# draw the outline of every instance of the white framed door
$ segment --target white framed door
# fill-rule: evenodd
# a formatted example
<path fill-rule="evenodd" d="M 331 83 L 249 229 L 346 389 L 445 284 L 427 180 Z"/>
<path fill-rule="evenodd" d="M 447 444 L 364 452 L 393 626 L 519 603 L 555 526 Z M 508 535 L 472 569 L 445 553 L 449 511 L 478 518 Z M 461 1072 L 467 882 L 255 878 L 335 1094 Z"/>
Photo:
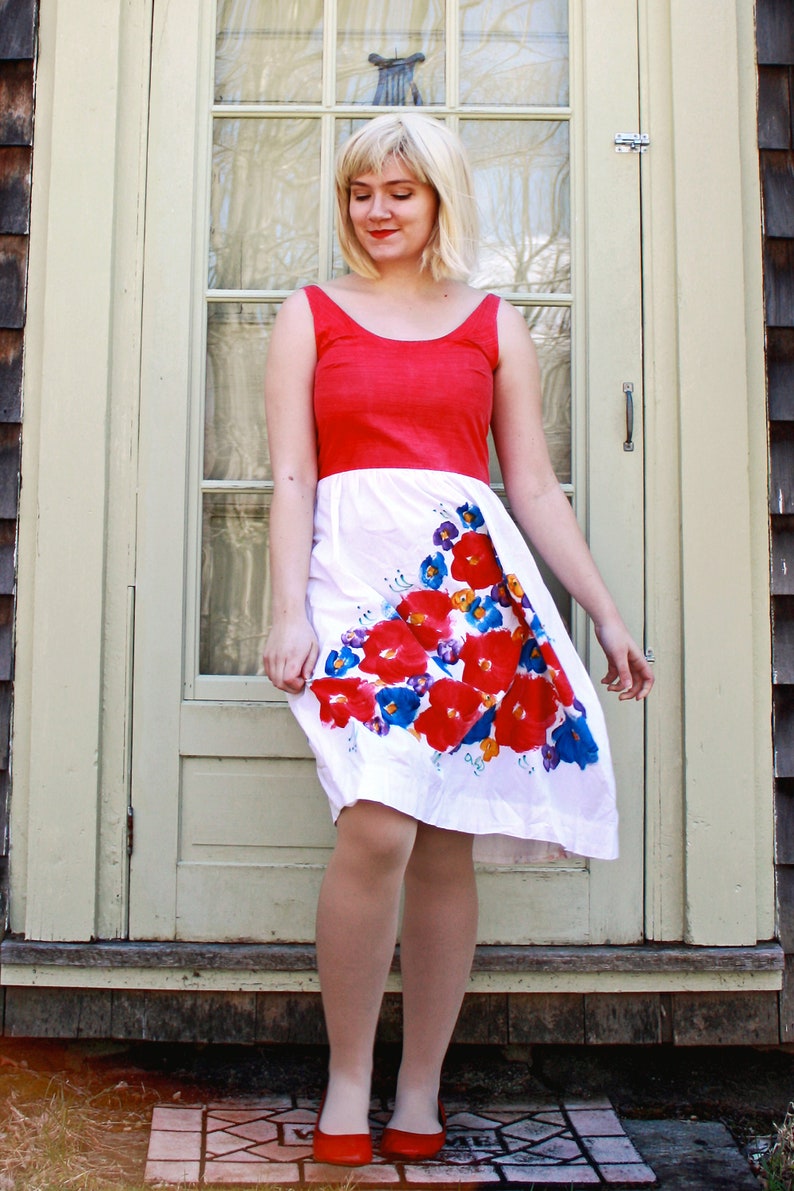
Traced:
<path fill-rule="evenodd" d="M 346 0 L 201 0 L 177 0 L 155 8 L 146 226 L 135 642 L 132 797 L 136 823 L 130 882 L 130 935 L 139 939 L 301 941 L 313 938 L 314 904 L 334 833 L 307 747 L 282 698 L 263 677 L 259 658 L 267 625 L 266 548 L 270 484 L 261 390 L 268 331 L 280 301 L 297 285 L 326 277 L 339 267 L 331 232 L 331 164 L 335 145 L 357 120 L 382 110 L 375 97 L 416 99 L 458 129 L 470 148 L 483 218 L 483 248 L 477 284 L 501 293 L 522 308 L 533 329 L 543 365 L 547 426 L 558 476 L 569 492 L 603 571 L 638 639 L 643 639 L 643 486 L 639 158 L 615 153 L 614 134 L 638 129 L 637 0 L 437 0 L 433 2 Z M 605 864 L 569 857 L 481 869 L 481 941 L 520 944 L 636 941 L 642 934 L 643 794 L 644 745 L 642 709 L 612 704 L 607 713 L 620 790 L 621 860 Z M 626 451 L 626 383 L 634 385 L 634 451 Z M 582 653 L 592 650 L 583 616 L 575 612 L 572 630 Z M 370 54 L 402 60 L 388 67 L 368 61 Z M 593 652 L 594 677 L 603 663 Z"/>

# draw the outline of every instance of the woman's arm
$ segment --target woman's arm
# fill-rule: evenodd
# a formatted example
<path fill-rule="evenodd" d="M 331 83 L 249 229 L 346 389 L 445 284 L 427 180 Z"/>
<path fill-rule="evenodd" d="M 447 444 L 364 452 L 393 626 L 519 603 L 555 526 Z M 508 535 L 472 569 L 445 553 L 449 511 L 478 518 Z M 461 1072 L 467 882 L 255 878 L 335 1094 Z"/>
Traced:
<path fill-rule="evenodd" d="M 608 670 L 603 682 L 622 699 L 645 699 L 653 684 L 653 676 L 647 660 L 630 635 L 600 575 L 568 501 L 557 480 L 552 467 L 543 430 L 540 376 L 536 352 L 522 315 L 505 301 L 501 302 L 498 317 L 500 359 L 495 375 L 493 435 L 513 516 L 547 564 L 593 621 L 595 632 L 607 658 Z"/>
<path fill-rule="evenodd" d="M 305 601 L 313 534 L 314 503 L 317 478 L 317 456 L 313 404 L 313 382 L 317 358 L 313 322 L 306 295 L 299 291 L 285 301 L 274 325 L 268 355 L 265 389 L 268 436 L 274 488 L 270 520 L 270 567 L 272 610 L 272 625 L 264 652 L 265 672 L 277 688 L 295 693 L 301 690 L 315 665 L 318 649 L 316 638 L 306 614 Z"/>

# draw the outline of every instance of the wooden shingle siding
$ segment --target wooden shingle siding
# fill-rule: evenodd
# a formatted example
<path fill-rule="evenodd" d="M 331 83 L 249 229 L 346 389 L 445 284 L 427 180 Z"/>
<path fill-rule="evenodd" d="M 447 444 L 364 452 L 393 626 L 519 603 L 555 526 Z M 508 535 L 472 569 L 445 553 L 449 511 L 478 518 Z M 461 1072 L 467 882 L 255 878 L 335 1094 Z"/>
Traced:
<path fill-rule="evenodd" d="M 0 0 L 0 930 L 6 929 L 8 918 L 8 871 L 9 749 L 13 688 L 13 640 L 16 542 L 21 442 L 23 340 L 26 310 L 33 134 L 35 49 L 38 11 L 37 0 Z"/>
<path fill-rule="evenodd" d="M 780 999 L 780 1028 L 782 1041 L 794 1042 L 794 789 L 794 7 L 789 0 L 758 0 L 756 8 L 758 65 L 758 124 L 763 216 L 770 468 L 770 515 L 772 546 L 772 608 L 776 806 L 776 865 L 780 940 L 788 955 L 784 991 Z"/>

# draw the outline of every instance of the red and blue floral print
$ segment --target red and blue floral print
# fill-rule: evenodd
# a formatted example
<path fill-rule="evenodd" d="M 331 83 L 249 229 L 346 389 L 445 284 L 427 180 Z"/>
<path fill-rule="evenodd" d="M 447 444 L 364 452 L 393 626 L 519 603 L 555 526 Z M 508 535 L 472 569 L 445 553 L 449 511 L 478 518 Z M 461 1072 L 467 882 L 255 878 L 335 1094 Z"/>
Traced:
<path fill-rule="evenodd" d="M 375 734 L 385 735 L 394 729 L 410 732 L 437 753 L 452 753 L 464 745 L 478 747 L 485 763 L 507 750 L 520 755 L 537 750 L 546 772 L 563 763 L 585 768 L 598 760 L 598 748 L 587 723 L 585 708 L 578 700 L 550 642 L 516 576 L 503 571 L 479 507 L 468 502 L 456 509 L 457 522 L 447 511 L 432 536 L 432 550 L 421 563 L 414 583 L 404 580 L 399 603 L 384 606 L 382 619 L 349 627 L 323 660 L 324 677 L 315 678 L 310 685 L 320 704 L 320 721 L 329 728 L 346 728 L 353 719 Z"/>

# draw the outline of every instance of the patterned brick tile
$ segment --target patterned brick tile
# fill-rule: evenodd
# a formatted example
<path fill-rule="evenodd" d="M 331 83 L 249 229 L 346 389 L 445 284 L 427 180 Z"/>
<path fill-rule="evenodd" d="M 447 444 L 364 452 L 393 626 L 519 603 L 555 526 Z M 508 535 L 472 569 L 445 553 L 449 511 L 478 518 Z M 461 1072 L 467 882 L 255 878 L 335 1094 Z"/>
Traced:
<path fill-rule="evenodd" d="M 503 1172 L 509 1184 L 519 1184 L 526 1189 L 536 1183 L 542 1185 L 557 1184 L 574 1187 L 599 1185 L 600 1180 L 596 1172 L 590 1166 L 582 1165 L 574 1168 L 567 1166 L 562 1167 L 538 1166 L 504 1167 Z"/>
<path fill-rule="evenodd" d="M 613 1109 L 600 1109 L 596 1110 L 578 1109 L 569 1109 L 569 1117 L 577 1132 L 582 1136 L 594 1136 L 623 1135 L 624 1131 L 616 1114 Z"/>
<path fill-rule="evenodd" d="M 259 1163 L 254 1167 L 238 1162 L 214 1162 L 205 1164 L 203 1180 L 203 1185 L 222 1184 L 275 1184 L 281 1186 L 302 1186 L 299 1167 L 295 1164 Z"/>
<path fill-rule="evenodd" d="M 590 1137 L 583 1139 L 592 1159 L 599 1164 L 619 1164 L 640 1162 L 641 1158 L 632 1143 L 624 1133 L 620 1136 L 600 1137 Z"/>
<path fill-rule="evenodd" d="M 599 1185 L 648 1186 L 656 1179 L 630 1141 L 608 1101 L 579 1101 L 562 1104 L 505 1105 L 474 1112 L 461 1103 L 448 1105 L 448 1140 L 438 1159 L 422 1163 L 384 1162 L 377 1155 L 377 1141 L 389 1114 L 387 1105 L 372 1102 L 371 1122 L 376 1152 L 372 1165 L 352 1170 L 313 1162 L 311 1142 L 318 1106 L 314 1100 L 265 1097 L 251 1102 L 215 1102 L 203 1108 L 158 1106 L 154 1111 L 146 1173 L 147 1182 L 178 1184 L 187 1181 L 204 1185 L 278 1185 L 288 1191 L 331 1183 L 363 1188 L 427 1188 L 448 1191 L 469 1186 L 529 1188 L 532 1184 L 575 1188 Z"/>
<path fill-rule="evenodd" d="M 628 1184 L 632 1186 L 650 1186 L 656 1182 L 656 1178 L 651 1168 L 644 1163 L 627 1165 L 613 1165 L 605 1164 L 599 1168 L 604 1179 L 607 1184 Z"/>
<path fill-rule="evenodd" d="M 176 1162 L 147 1160 L 145 1171 L 145 1182 L 150 1183 L 156 1183 L 175 1184 L 180 1187 L 185 1183 L 199 1183 L 201 1162 Z"/>
<path fill-rule="evenodd" d="M 164 1130 L 175 1131 L 202 1132 L 202 1108 L 182 1108 L 163 1106 L 156 1106 L 153 1110 L 152 1129 L 156 1131 Z"/>
<path fill-rule="evenodd" d="M 157 1130 L 152 1132 L 150 1139 L 150 1144 L 148 1158 L 154 1161 L 199 1161 L 201 1157 L 201 1133 L 195 1132 Z"/>

